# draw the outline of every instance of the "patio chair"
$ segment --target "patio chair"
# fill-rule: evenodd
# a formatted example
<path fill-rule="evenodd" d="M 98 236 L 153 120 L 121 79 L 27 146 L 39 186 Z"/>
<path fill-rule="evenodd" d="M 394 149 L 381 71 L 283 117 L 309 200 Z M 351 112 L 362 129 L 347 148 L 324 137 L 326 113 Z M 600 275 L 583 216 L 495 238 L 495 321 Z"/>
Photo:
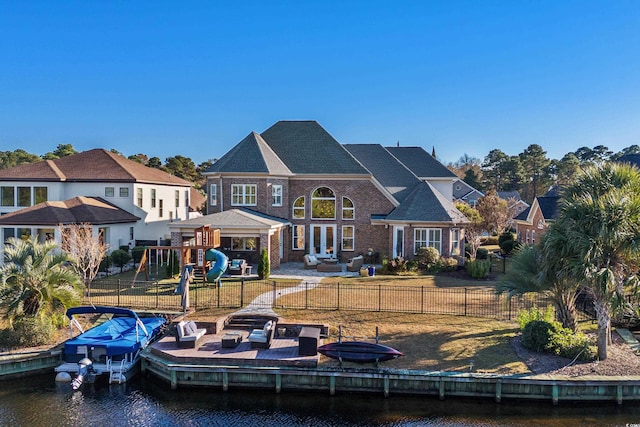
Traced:
<path fill-rule="evenodd" d="M 305 254 L 303 260 L 304 258 L 304 268 L 307 269 L 316 269 L 318 265 L 319 264 L 320 264 L 319 260 L 313 255 Z"/>
<path fill-rule="evenodd" d="M 362 267 L 364 263 L 364 259 L 363 255 L 359 255 L 359 256 L 354 257 L 349 260 L 346 265 L 347 271 L 352 272 L 359 272 L 360 268 Z"/>

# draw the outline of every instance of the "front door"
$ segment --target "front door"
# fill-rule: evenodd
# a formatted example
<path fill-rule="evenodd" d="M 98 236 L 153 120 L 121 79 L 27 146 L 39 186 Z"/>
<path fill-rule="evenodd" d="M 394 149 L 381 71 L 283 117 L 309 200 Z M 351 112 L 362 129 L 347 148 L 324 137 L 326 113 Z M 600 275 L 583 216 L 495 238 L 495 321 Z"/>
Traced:
<path fill-rule="evenodd" d="M 394 258 L 399 257 L 404 257 L 404 227 L 400 226 L 393 226 L 393 254 Z"/>
<path fill-rule="evenodd" d="M 319 257 L 335 257 L 337 252 L 335 247 L 336 237 L 336 225 L 311 225 L 311 246 L 314 250 L 314 254 Z"/>

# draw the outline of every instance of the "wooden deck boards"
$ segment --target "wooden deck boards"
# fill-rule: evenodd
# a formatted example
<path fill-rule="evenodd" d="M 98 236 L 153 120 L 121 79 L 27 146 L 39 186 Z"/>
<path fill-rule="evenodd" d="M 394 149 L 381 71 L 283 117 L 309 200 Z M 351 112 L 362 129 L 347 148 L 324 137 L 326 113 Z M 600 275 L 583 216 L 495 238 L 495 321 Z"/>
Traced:
<path fill-rule="evenodd" d="M 201 364 L 220 366 L 269 366 L 278 367 L 285 366 L 308 367 L 317 367 L 319 355 L 311 356 L 298 356 L 298 338 L 274 338 L 269 349 L 252 349 L 250 343 L 247 339 L 249 332 L 236 330 L 230 331 L 224 330 L 217 334 L 208 334 L 204 336 L 202 341 L 198 348 L 188 348 L 184 349 L 178 348 L 174 336 L 166 336 L 150 346 L 152 353 L 178 363 Z M 237 332 L 242 334 L 243 340 L 236 348 L 222 348 L 222 338 L 226 332 Z"/>

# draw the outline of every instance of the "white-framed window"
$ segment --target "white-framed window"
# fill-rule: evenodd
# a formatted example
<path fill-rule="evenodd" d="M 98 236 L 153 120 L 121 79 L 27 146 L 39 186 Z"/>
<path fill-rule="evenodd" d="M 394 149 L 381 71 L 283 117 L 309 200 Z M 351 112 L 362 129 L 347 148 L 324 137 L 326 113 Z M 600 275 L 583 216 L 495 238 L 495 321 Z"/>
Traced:
<path fill-rule="evenodd" d="M 278 184 L 273 184 L 272 187 L 272 206 L 282 206 L 282 198 L 283 186 Z"/>
<path fill-rule="evenodd" d="M 355 210 L 353 202 L 350 198 L 346 197 L 342 197 L 342 219 L 347 220 L 354 220 L 355 218 Z"/>
<path fill-rule="evenodd" d="M 528 244 L 529 244 L 530 238 L 530 231 L 528 228 L 526 231 L 526 238 L 525 243 Z"/>
<path fill-rule="evenodd" d="M 294 225 L 292 228 L 292 250 L 305 250 L 305 225 Z"/>
<path fill-rule="evenodd" d="M 42 187 L 36 186 L 38 187 L 34 187 L 34 196 L 35 198 L 34 203 L 37 204 L 42 203 L 48 201 L 48 188 L 46 187 Z"/>
<path fill-rule="evenodd" d="M 129 239 L 133 241 L 134 239 L 134 227 L 132 226 L 130 227 L 129 228 Z"/>
<path fill-rule="evenodd" d="M 342 226 L 342 251 L 354 251 L 355 243 L 355 226 Z"/>
<path fill-rule="evenodd" d="M 1 200 L 1 206 L 15 206 L 15 187 L 11 186 L 2 186 L 1 188 L 0 186 Z"/>
<path fill-rule="evenodd" d="M 336 219 L 336 197 L 333 191 L 327 187 L 320 187 L 313 191 L 311 198 L 311 219 Z"/>
<path fill-rule="evenodd" d="M 157 200 L 156 195 L 156 189 L 151 189 L 151 208 L 156 208 L 156 204 Z"/>
<path fill-rule="evenodd" d="M 535 243 L 535 234 L 536 234 L 535 230 L 532 230 L 531 233 L 531 244 L 534 245 Z"/>
<path fill-rule="evenodd" d="M 18 206 L 23 207 L 27 207 L 32 205 L 31 194 L 31 187 L 27 187 L 19 186 L 17 187 L 18 199 Z"/>
<path fill-rule="evenodd" d="M 185 190 L 184 195 L 185 208 L 190 206 L 190 201 L 189 196 L 190 198 L 190 194 L 189 190 Z"/>
<path fill-rule="evenodd" d="M 453 255 L 460 255 L 460 229 L 456 228 L 452 228 L 454 229 L 451 229 L 451 251 L 450 253 L 453 257 Z"/>
<path fill-rule="evenodd" d="M 143 207 L 143 190 L 142 188 L 138 188 L 136 189 L 137 197 L 137 206 L 141 208 Z"/>
<path fill-rule="evenodd" d="M 128 198 L 129 196 L 129 188 L 127 187 L 119 187 L 119 196 L 123 198 Z"/>
<path fill-rule="evenodd" d="M 163 199 L 160 199 L 159 202 L 159 217 L 162 218 L 163 216 L 163 207 L 164 209 Z"/>
<path fill-rule="evenodd" d="M 232 184 L 232 195 L 231 204 L 234 206 L 255 206 L 257 203 L 257 188 L 255 184 Z"/>
<path fill-rule="evenodd" d="M 300 196 L 294 201 L 293 206 L 292 217 L 296 219 L 304 219 L 305 217 L 305 198 L 304 196 Z"/>
<path fill-rule="evenodd" d="M 540 229 L 544 229 L 544 221 L 543 219 L 539 219 L 537 223 L 537 228 Z"/>
<path fill-rule="evenodd" d="M 105 187 L 105 197 L 114 197 L 115 193 L 115 188 L 113 187 Z"/>
<path fill-rule="evenodd" d="M 233 237 L 231 240 L 231 249 L 234 251 L 256 251 L 257 247 L 257 241 L 255 237 Z"/>
<path fill-rule="evenodd" d="M 217 184 L 210 184 L 210 189 L 209 193 L 210 199 L 210 205 L 212 206 L 216 206 L 217 204 Z"/>
<path fill-rule="evenodd" d="M 179 190 L 175 190 L 174 194 L 175 196 L 175 206 L 176 208 L 180 206 L 180 192 Z"/>
<path fill-rule="evenodd" d="M 416 228 L 414 231 L 414 253 L 415 255 L 420 247 L 433 247 L 437 249 L 439 253 L 442 253 L 441 237 L 442 237 L 441 229 L 429 228 Z"/>

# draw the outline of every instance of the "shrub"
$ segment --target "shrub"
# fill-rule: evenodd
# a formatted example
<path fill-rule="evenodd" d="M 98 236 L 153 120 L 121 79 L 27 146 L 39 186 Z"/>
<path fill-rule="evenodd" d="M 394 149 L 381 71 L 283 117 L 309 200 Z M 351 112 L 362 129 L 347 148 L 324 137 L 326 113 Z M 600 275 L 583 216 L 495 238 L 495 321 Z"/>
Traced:
<path fill-rule="evenodd" d="M 455 271 L 457 269 L 458 265 L 458 261 L 456 258 L 450 257 L 442 257 L 440 261 L 441 266 L 441 270 L 447 272 Z"/>
<path fill-rule="evenodd" d="M 555 354 L 559 356 L 572 359 L 577 358 L 582 361 L 590 361 L 595 359 L 597 353 L 592 341 L 582 332 L 573 333 L 570 329 L 561 327 L 552 333 L 548 345 L 549 349 Z"/>
<path fill-rule="evenodd" d="M 429 270 L 433 268 L 439 262 L 440 258 L 440 253 L 436 248 L 432 247 L 420 247 L 417 252 L 416 259 L 422 269 Z"/>
<path fill-rule="evenodd" d="M 406 267 L 407 271 L 413 272 L 417 272 L 419 269 L 419 262 L 415 260 L 409 260 L 408 262 L 407 260 Z"/>
<path fill-rule="evenodd" d="M 522 332 L 522 343 L 527 348 L 539 352 L 546 350 L 549 346 L 552 334 L 555 330 L 554 324 L 543 320 L 533 320 L 525 326 Z"/>
<path fill-rule="evenodd" d="M 555 321 L 555 313 L 554 308 L 549 304 L 544 311 L 536 306 L 531 308 L 527 310 L 519 310 L 517 317 L 517 321 L 521 330 L 522 332 L 527 324 L 533 321 L 545 321 L 551 323 Z"/>
<path fill-rule="evenodd" d="M 131 259 L 131 255 L 129 255 L 128 251 L 124 251 L 119 249 L 114 251 L 113 251 L 110 256 L 116 266 L 120 267 L 122 272 L 124 265 L 126 265 L 129 261 Z"/>
<path fill-rule="evenodd" d="M 55 329 L 52 324 L 49 318 L 45 318 L 41 319 L 36 317 L 24 316 L 15 320 L 13 324 L 15 336 L 12 341 L 14 342 L 14 346 L 25 347 L 30 347 L 43 345 L 51 343 L 54 338 Z"/>
<path fill-rule="evenodd" d="M 385 273 L 395 275 L 402 273 L 407 271 L 407 261 L 402 257 L 397 257 L 382 265 L 385 269 Z"/>
<path fill-rule="evenodd" d="M 100 271 L 106 272 L 111 266 L 113 263 L 113 261 L 110 255 L 106 255 L 101 261 L 100 263 L 99 270 Z"/>
<path fill-rule="evenodd" d="M 485 260 L 489 258 L 489 251 L 485 248 L 479 247 L 476 253 L 476 259 L 479 260 Z"/>
<path fill-rule="evenodd" d="M 471 260 L 466 262 L 466 268 L 470 276 L 477 279 L 487 278 L 489 274 L 490 266 L 490 262 L 487 260 L 475 259 L 477 260 Z"/>
<path fill-rule="evenodd" d="M 258 276 L 260 280 L 268 279 L 270 275 L 270 263 L 268 253 L 266 249 L 262 249 L 261 255 L 258 267 Z"/>

